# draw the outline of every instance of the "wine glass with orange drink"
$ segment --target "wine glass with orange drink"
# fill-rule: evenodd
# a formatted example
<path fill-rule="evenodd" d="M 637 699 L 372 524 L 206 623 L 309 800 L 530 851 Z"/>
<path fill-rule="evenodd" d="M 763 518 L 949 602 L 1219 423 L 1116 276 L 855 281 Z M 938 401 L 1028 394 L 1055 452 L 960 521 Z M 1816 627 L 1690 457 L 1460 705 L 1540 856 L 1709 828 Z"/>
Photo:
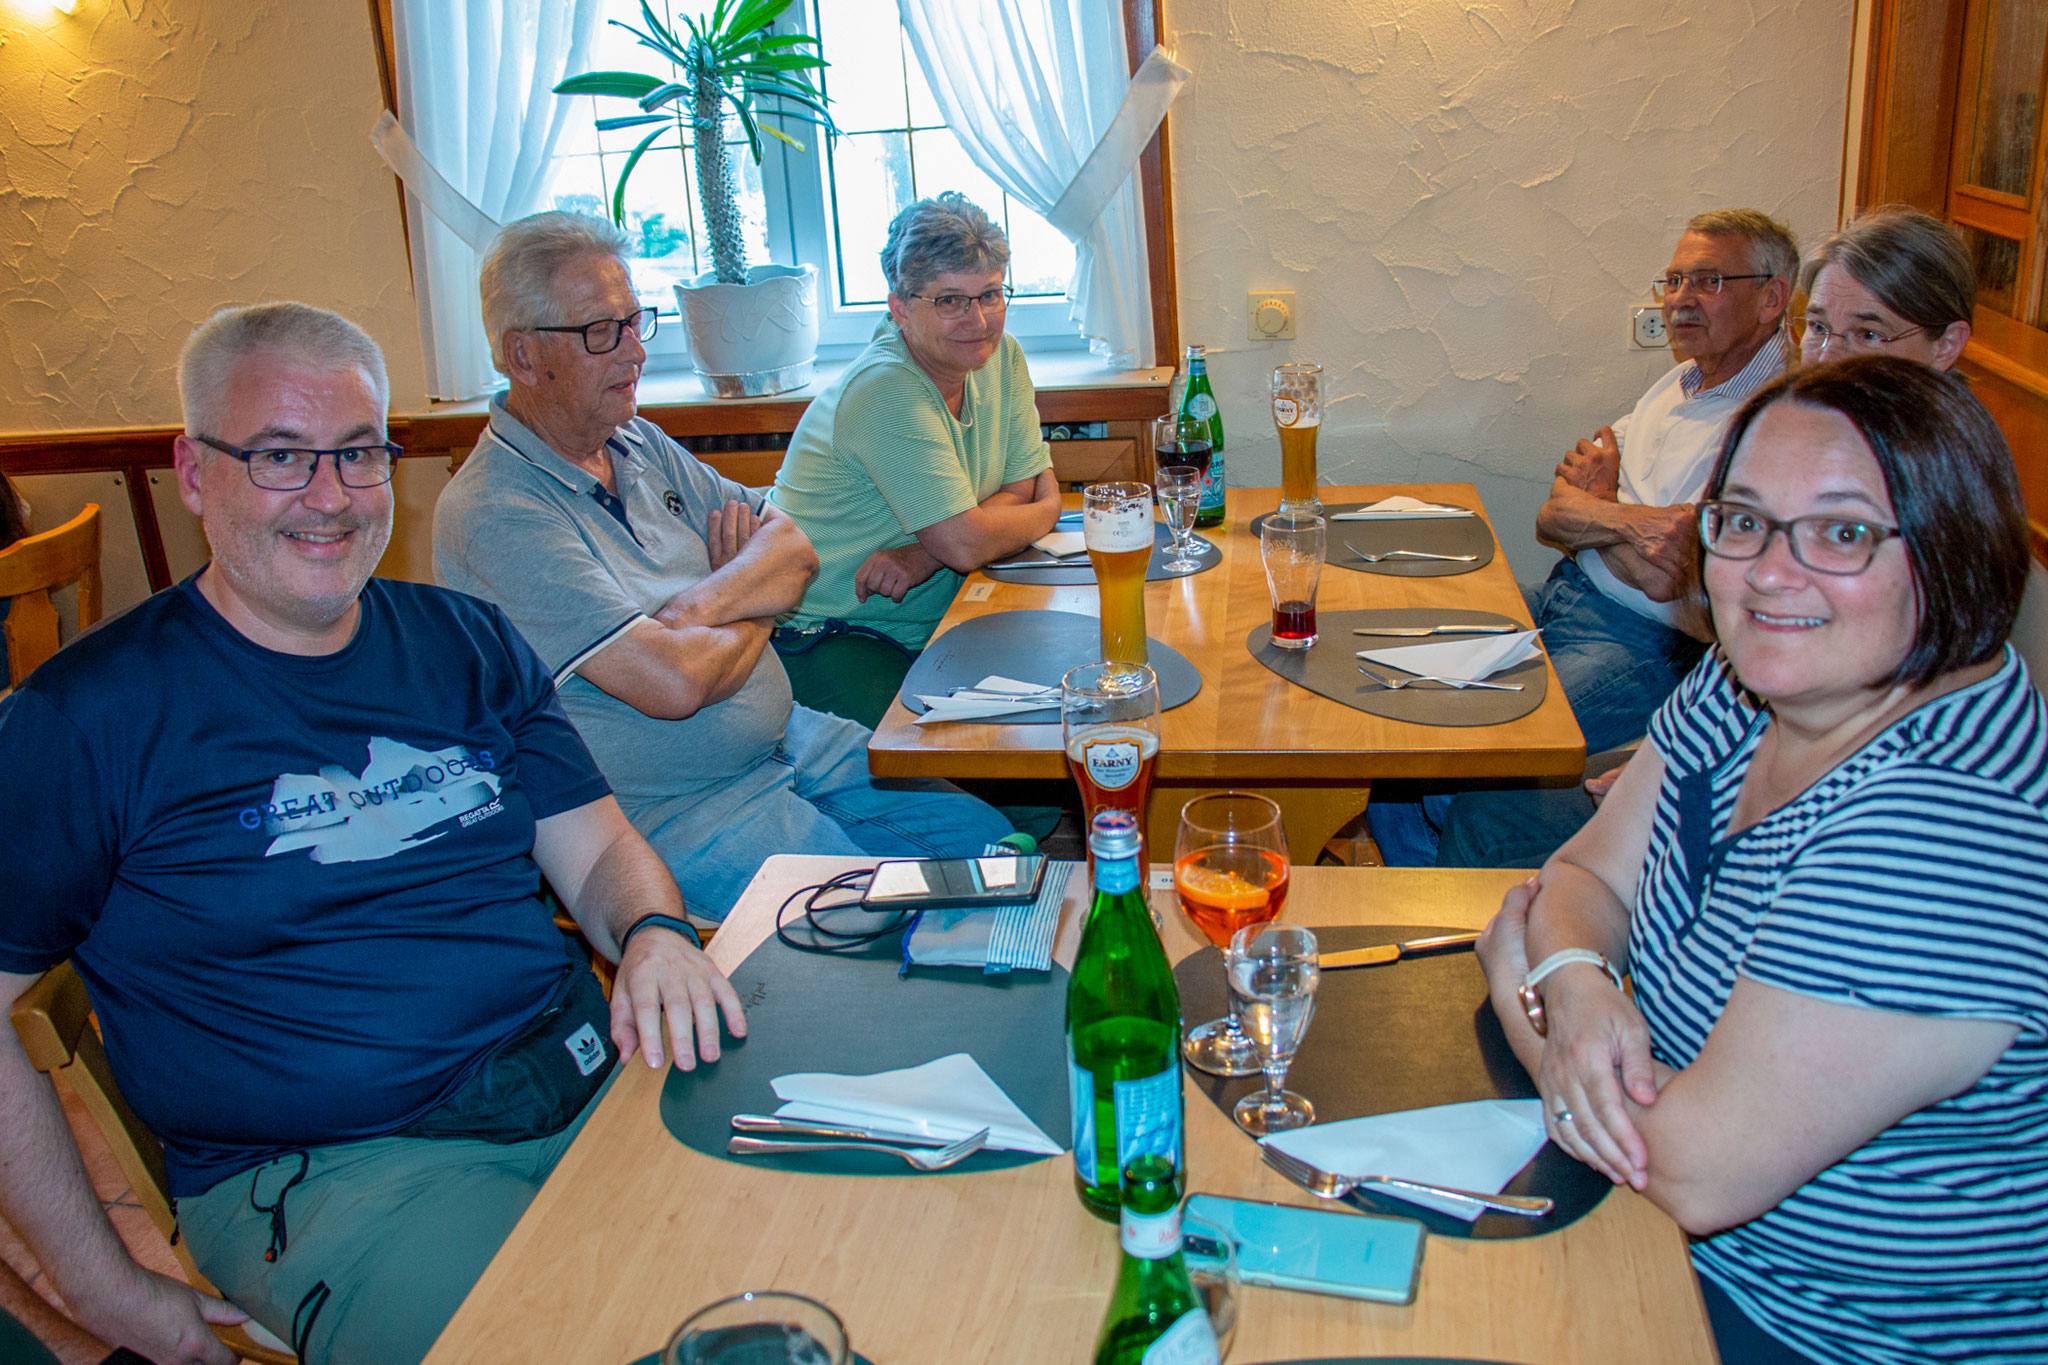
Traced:
<path fill-rule="evenodd" d="M 1265 796 L 1229 790 L 1197 797 L 1183 807 L 1175 848 L 1174 885 L 1183 911 L 1210 942 L 1225 949 L 1239 928 L 1271 922 L 1281 913 L 1289 886 L 1289 859 L 1280 807 Z M 1188 1063 L 1209 1074 L 1228 1076 L 1255 1075 L 1261 1070 L 1256 1045 L 1241 1027 L 1234 1011 L 1189 1031 L 1182 1048 Z"/>

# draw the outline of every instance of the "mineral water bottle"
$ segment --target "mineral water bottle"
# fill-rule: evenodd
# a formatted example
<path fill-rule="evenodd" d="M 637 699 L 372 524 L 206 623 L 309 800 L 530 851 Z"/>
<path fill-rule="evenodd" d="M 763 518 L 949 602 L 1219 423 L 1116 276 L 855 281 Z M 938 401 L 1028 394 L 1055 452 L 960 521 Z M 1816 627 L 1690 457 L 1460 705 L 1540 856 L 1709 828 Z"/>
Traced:
<path fill-rule="evenodd" d="M 1185 362 L 1186 380 L 1179 411 L 1205 425 L 1212 452 L 1209 467 L 1204 479 L 1200 508 L 1196 522 L 1197 527 L 1221 526 L 1225 513 L 1225 444 L 1223 424 L 1206 368 L 1206 348 L 1198 343 L 1187 346 Z"/>
<path fill-rule="evenodd" d="M 1176 1168 L 1159 1156 L 1140 1156 L 1123 1173 L 1120 1235 L 1122 1254 L 1119 1274 L 1096 1346 L 1095 1365 L 1218 1365 L 1219 1353 L 1210 1320 L 1194 1288 L 1183 1256 Z"/>
<path fill-rule="evenodd" d="M 1095 877 L 1094 895 L 1070 977 L 1066 1018 L 1076 1190 L 1085 1206 L 1104 1221 L 1118 1221 L 1120 1205 L 1119 1176 L 1124 1167 L 1140 1155 L 1162 1158 L 1170 1168 L 1169 1182 L 1177 1181 L 1183 1165 L 1183 1117 L 1179 1047 L 1179 1001 L 1173 975 L 1144 898 L 1137 821 L 1128 811 L 1104 810 L 1093 816 L 1090 838 Z"/>

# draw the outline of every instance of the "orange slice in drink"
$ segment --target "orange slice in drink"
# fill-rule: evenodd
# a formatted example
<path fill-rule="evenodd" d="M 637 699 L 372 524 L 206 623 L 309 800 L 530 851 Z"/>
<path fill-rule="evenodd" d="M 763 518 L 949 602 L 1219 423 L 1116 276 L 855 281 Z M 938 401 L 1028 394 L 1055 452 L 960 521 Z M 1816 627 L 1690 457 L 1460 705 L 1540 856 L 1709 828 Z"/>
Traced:
<path fill-rule="evenodd" d="M 1239 913 L 1264 907 L 1269 902 L 1270 892 L 1268 888 L 1254 885 L 1236 872 L 1185 863 L 1175 868 L 1176 890 L 1186 900 L 1227 912 Z"/>

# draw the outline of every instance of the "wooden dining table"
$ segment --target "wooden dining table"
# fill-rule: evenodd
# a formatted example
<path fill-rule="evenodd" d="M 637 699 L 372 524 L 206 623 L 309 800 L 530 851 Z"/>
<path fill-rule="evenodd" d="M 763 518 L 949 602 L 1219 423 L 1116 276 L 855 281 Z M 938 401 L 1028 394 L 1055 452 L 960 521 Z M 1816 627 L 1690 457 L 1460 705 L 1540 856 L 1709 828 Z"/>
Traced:
<path fill-rule="evenodd" d="M 1266 792 L 1284 808 L 1292 856 L 1309 863 L 1335 831 L 1364 808 L 1372 781 L 1391 778 L 1464 779 L 1575 778 L 1585 762 L 1584 739 L 1555 675 L 1546 662 L 1548 693 L 1535 712 L 1502 725 L 1436 726 L 1382 718 L 1324 697 L 1284 679 L 1257 661 L 1244 644 L 1251 629 L 1271 619 L 1271 606 L 1252 519 L 1278 506 L 1279 489 L 1230 489 L 1224 525 L 1201 533 L 1221 550 L 1221 561 L 1206 572 L 1146 584 L 1147 633 L 1185 655 L 1201 676 L 1201 690 L 1191 701 L 1163 713 L 1149 827 L 1171 832 L 1181 804 L 1198 791 L 1228 786 Z M 1067 770 L 1059 725 L 952 722 L 921 726 L 898 698 L 876 728 L 868 748 L 870 771 L 882 778 L 1066 778 Z M 1530 623 L 1529 614 L 1496 533 L 1492 561 L 1473 572 L 1434 577 L 1400 576 L 1325 567 L 1318 595 L 1318 612 L 1397 607 L 1474 609 Z M 1046 609 L 1100 615 L 1096 587 L 1002 583 L 977 573 L 969 577 L 937 629 L 941 633 L 965 621 L 998 612 Z M 1397 493 L 1474 508 L 1485 515 L 1476 489 L 1465 482 L 1321 489 L 1324 504 L 1373 501 Z M 1342 539 L 1344 523 L 1332 523 L 1332 544 Z"/>
<path fill-rule="evenodd" d="M 1082 1210 L 1065 1156 L 995 1171 L 892 1177 L 802 1175 L 747 1166 L 688 1149 L 667 1132 L 658 1113 L 663 1075 L 630 1062 L 427 1357 L 427 1365 L 622 1365 L 656 1349 L 694 1308 L 744 1290 L 794 1290 L 829 1303 L 844 1319 L 856 1349 L 878 1365 L 1088 1360 L 1118 1267 L 1116 1232 Z M 1583 1219 L 1551 1234 L 1511 1240 L 1428 1239 L 1415 1302 L 1398 1306 L 1248 1286 L 1240 1290 L 1234 1363 L 1392 1355 L 1556 1365 L 1709 1365 L 1717 1359 L 1680 1227 L 1638 1193 L 1617 1188 Z M 1298 867 L 1287 909 L 1291 922 L 1481 926 L 1520 872 Z M 1254 1142 L 1190 1086 L 1186 1090 L 1188 1190 L 1303 1205 L 1316 1202 L 1260 1162 Z M 790 892 L 857 864 L 848 858 L 772 857 L 709 945 L 711 957 L 730 973 L 772 932 L 774 910 Z M 1166 891 L 1152 892 L 1165 942 L 1175 960 L 1203 946 Z M 1056 957 L 1069 961 L 1088 890 L 1080 874 L 1070 880 Z"/>

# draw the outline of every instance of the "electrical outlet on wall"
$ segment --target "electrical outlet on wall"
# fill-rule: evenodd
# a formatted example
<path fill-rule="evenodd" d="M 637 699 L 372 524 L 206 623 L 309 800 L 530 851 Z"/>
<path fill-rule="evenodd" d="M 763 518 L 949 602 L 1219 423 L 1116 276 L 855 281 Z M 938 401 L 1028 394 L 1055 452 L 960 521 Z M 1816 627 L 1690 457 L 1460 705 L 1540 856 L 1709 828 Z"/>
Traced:
<path fill-rule="evenodd" d="M 1669 344 L 1668 332 L 1661 308 L 1654 305 L 1633 307 L 1631 313 L 1633 347 L 1641 349 L 1662 349 Z"/>

